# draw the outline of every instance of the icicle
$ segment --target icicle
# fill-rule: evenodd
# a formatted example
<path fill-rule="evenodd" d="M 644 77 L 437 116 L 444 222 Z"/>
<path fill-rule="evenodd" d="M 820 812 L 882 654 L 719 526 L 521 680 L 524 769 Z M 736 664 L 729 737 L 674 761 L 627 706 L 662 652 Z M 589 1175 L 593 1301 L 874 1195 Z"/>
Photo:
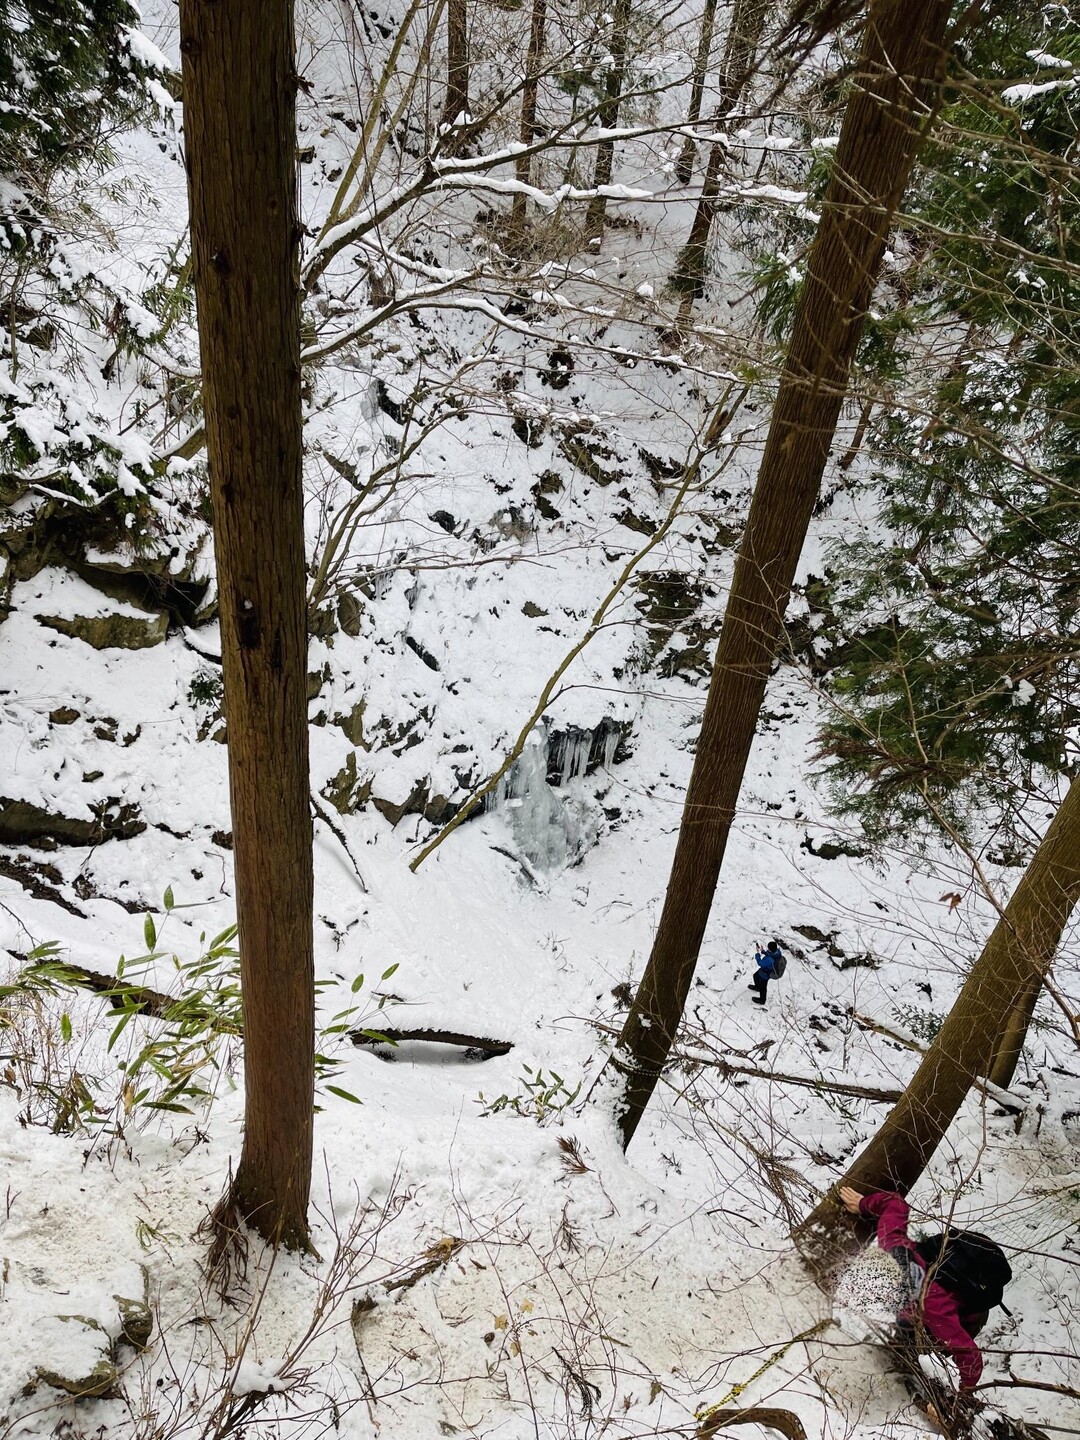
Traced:
<path fill-rule="evenodd" d="M 593 731 L 572 726 L 553 735 L 543 721 L 535 727 L 510 773 L 501 780 L 486 802 L 485 809 L 506 815 L 519 851 L 534 865 L 545 870 L 559 869 L 578 856 L 595 837 L 597 821 L 593 806 L 578 793 L 564 794 L 566 787 L 587 774 L 591 763 L 611 764 L 619 739 L 619 729 L 609 720 Z"/>

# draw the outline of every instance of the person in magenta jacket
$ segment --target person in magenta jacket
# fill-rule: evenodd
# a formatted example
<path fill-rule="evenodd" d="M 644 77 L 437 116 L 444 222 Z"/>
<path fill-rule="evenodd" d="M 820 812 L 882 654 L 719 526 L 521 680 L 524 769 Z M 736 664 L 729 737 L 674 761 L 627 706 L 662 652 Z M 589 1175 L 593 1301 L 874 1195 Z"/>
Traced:
<path fill-rule="evenodd" d="M 898 1317 L 903 1325 L 921 1323 L 926 1332 L 943 1346 L 955 1363 L 959 1372 L 961 1395 L 969 1395 L 979 1381 L 983 1368 L 983 1357 L 973 1338 L 986 1320 L 986 1313 L 967 1312 L 959 1296 L 931 1279 Z M 877 1238 L 880 1248 L 894 1254 L 900 1250 L 925 1273 L 925 1263 L 908 1234 L 909 1206 L 902 1196 L 893 1192 L 875 1192 L 862 1196 L 851 1187 L 845 1186 L 840 1189 L 840 1201 L 850 1213 L 874 1217 L 877 1221 Z"/>

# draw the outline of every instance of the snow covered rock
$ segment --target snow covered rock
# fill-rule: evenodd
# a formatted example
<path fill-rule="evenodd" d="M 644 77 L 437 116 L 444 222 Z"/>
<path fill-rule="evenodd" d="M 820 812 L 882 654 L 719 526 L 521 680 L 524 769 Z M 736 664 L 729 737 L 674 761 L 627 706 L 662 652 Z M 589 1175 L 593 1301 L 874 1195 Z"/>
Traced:
<path fill-rule="evenodd" d="M 90 1317 L 75 1315 L 45 1317 L 35 1328 L 35 1351 L 40 1360 L 35 1371 L 36 1380 L 76 1396 L 98 1396 L 103 1394 L 116 1382 L 118 1371 L 112 1359 L 112 1344 L 109 1334 L 99 1322 Z"/>
<path fill-rule="evenodd" d="M 90 816 L 82 818 L 51 811 L 30 801 L 0 795 L 0 845 L 31 845 L 41 848 L 54 848 L 59 845 L 96 845 L 107 839 L 129 839 L 147 830 L 146 822 L 139 818 L 139 807 L 133 803 L 123 803 L 117 798 L 110 798 Z"/>
<path fill-rule="evenodd" d="M 151 647 L 164 641 L 168 632 L 169 616 L 165 613 L 138 614 L 132 610 L 128 613 L 118 612 L 98 616 L 75 615 L 68 617 L 39 615 L 35 617 L 41 625 L 80 640 L 98 650 L 117 648 L 133 650 Z"/>
<path fill-rule="evenodd" d="M 145 1300 L 115 1295 L 119 1314 L 121 1330 L 121 1339 L 139 1351 L 145 1349 L 153 1332 L 153 1313 Z"/>

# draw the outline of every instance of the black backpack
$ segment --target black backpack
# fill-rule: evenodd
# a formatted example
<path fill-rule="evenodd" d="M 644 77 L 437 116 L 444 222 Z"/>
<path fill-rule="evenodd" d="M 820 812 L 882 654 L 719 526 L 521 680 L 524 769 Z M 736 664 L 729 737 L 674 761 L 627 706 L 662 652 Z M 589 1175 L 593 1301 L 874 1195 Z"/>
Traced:
<path fill-rule="evenodd" d="M 776 978 L 782 978 L 786 970 L 787 960 L 786 956 L 780 951 L 772 951 L 768 952 L 772 958 L 773 966 L 773 976 Z"/>
<path fill-rule="evenodd" d="M 927 1268 L 929 1278 L 958 1296 L 970 1311 L 983 1312 L 999 1306 L 1010 1314 L 1003 1302 L 1003 1290 L 1012 1278 L 1011 1268 L 1001 1248 L 987 1237 L 979 1233 L 949 1228 L 947 1232 L 939 1233 L 916 1242 L 916 1250 Z"/>

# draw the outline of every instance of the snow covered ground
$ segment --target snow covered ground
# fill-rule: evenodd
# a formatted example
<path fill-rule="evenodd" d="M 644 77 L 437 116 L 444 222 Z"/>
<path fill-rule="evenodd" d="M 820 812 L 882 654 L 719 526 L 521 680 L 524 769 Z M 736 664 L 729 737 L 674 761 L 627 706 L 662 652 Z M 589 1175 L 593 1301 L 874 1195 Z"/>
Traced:
<path fill-rule="evenodd" d="M 316 1258 L 251 1255 L 222 1298 L 202 1276 L 203 1223 L 239 1154 L 243 1099 L 235 1042 L 223 1039 L 208 1075 L 214 1098 L 189 1114 L 127 1110 L 121 1069 L 155 1031 L 152 1019 L 134 1018 L 109 1054 L 112 1012 L 84 991 L 9 1000 L 0 1074 L 1 1436 L 222 1436 L 228 1433 L 531 1437 L 693 1434 L 702 1407 L 766 1404 L 794 1410 L 810 1437 L 869 1437 L 925 1429 L 872 1350 L 840 1331 L 787 1235 L 886 1112 L 882 1101 L 830 1093 L 828 1080 L 886 1090 L 902 1086 L 995 918 L 955 857 L 814 853 L 838 837 L 809 778 L 820 701 L 800 666 L 782 666 L 771 685 L 688 1010 L 687 1062 L 672 1069 L 625 1157 L 605 1108 L 588 1100 L 658 919 L 704 695 L 700 665 L 676 663 L 720 617 L 736 532 L 766 415 L 744 416 L 721 468 L 642 567 L 655 576 L 704 572 L 702 606 L 661 626 L 647 590 L 629 588 L 546 712 L 572 744 L 606 720 L 627 729 L 626 748 L 553 790 L 541 777 L 459 829 L 413 874 L 407 865 L 436 827 L 414 808 L 395 824 L 359 793 L 400 808 L 424 781 L 426 804 L 478 782 L 498 764 L 552 673 L 668 504 L 641 451 L 667 462 L 684 454 L 716 384 L 657 360 L 624 365 L 587 349 L 566 386 L 552 387 L 550 349 L 523 338 L 484 364 L 516 374 L 518 398 L 499 409 L 468 399 L 430 435 L 387 512 L 360 533 L 350 565 L 356 609 L 311 640 L 312 787 L 326 816 L 315 821 L 315 936 L 322 1022 L 356 1004 L 350 1024 L 459 1031 L 513 1046 L 494 1058 L 416 1042 L 393 1053 L 327 1040 L 337 1070 L 320 1086 L 313 1207 Z M 46 845 L 22 838 L 0 849 L 0 955 L 13 981 L 36 946 L 102 975 L 145 952 L 148 913 L 162 955 L 132 979 L 164 988 L 234 919 L 225 752 L 215 703 L 214 625 L 173 626 L 162 644 L 101 650 L 40 620 L 146 615 L 52 566 L 15 585 L 0 635 L 0 773 L 4 797 L 75 822 L 127 828 L 127 837 Z M 1015 1086 L 1021 1117 L 972 1099 L 912 1200 L 929 1225 L 949 1212 L 1009 1246 L 1017 1279 L 987 1332 L 987 1379 L 1079 1386 L 1075 1313 L 1080 1299 L 1080 1062 L 1050 1007 L 1042 1008 Z M 488 331 L 476 317 L 427 315 L 419 328 L 402 324 L 365 374 L 345 362 L 320 370 L 307 431 L 313 550 L 344 501 L 324 454 L 357 457 L 405 433 L 391 413 L 421 373 L 472 352 Z M 640 211 L 644 234 L 623 257 L 646 288 L 663 276 L 665 227 L 681 235 L 688 206 Z M 991 1390 L 1010 1413 L 1077 1433 L 1076 1400 L 1049 1390 Z M 173 158 L 136 136 L 121 162 L 158 168 L 166 234 L 182 225 L 182 176 Z M 793 958 L 760 1012 L 746 988 L 755 945 L 775 934 Z M 74 1401 L 38 1372 L 87 1373 L 106 1356 L 120 1367 L 102 1398 Z M 155 1331 L 145 1351 L 122 1345 L 118 1297 L 150 1305 Z M 828 531 L 851 518 L 840 498 L 812 536 L 799 579 L 815 572 Z M 710 1057 L 824 1083 L 820 1090 L 702 1065 Z M 582 433 L 614 478 L 596 482 L 572 458 Z M 639 343 L 639 316 L 602 328 L 604 345 Z M 101 1113 L 75 1121 L 81 1082 Z M 513 429 L 525 412 L 543 418 L 542 435 Z M 533 487 L 553 480 L 546 516 Z"/>

